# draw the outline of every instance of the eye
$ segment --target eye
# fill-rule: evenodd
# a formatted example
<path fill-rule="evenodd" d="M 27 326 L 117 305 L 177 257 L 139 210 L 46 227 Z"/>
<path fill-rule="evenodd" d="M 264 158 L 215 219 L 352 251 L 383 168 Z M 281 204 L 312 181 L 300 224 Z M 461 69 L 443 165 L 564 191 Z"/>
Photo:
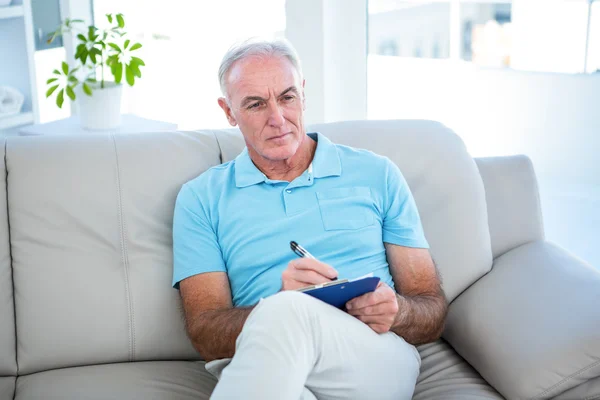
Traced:
<path fill-rule="evenodd" d="M 256 102 L 251 104 L 246 108 L 249 109 L 253 109 L 258 108 L 259 105 L 260 107 L 260 102 Z"/>
<path fill-rule="evenodd" d="M 285 102 L 291 101 L 295 99 L 295 97 L 291 95 L 287 95 L 282 97 L 283 101 L 287 101 Z"/>

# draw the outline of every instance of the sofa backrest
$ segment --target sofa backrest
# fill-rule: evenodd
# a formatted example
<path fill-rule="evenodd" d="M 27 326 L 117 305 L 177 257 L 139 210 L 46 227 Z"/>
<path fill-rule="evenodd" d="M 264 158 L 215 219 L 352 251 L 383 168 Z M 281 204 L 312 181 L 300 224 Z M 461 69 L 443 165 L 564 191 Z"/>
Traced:
<path fill-rule="evenodd" d="M 17 372 L 15 349 L 15 338 L 14 309 L 12 279 L 11 263 L 9 243 L 9 229 L 8 229 L 6 180 L 7 174 L 4 155 L 5 149 L 5 139 L 0 139 L 0 246 L 0 376 L 16 376 Z"/>
<path fill-rule="evenodd" d="M 20 375 L 53 368 L 116 362 L 170 359 L 193 359 L 199 357 L 186 336 L 178 292 L 170 287 L 172 268 L 172 216 L 176 196 L 182 184 L 220 162 L 218 145 L 212 134 L 171 132 L 139 135 L 107 135 L 28 137 L 9 138 L 6 159 L 8 169 L 8 198 L 17 322 L 17 355 Z M 10 368 L 10 359 L 1 358 L 1 368 Z M 3 257 L 0 273 L 7 274 Z M 0 245 L 4 245 L 5 236 L 0 232 Z M 0 340 L 0 349 L 4 352 L 4 344 Z"/>
<path fill-rule="evenodd" d="M 367 149 L 387 157 L 397 164 L 408 182 L 418 207 L 427 239 L 431 247 L 431 252 L 443 278 L 444 289 L 449 302 L 492 268 L 492 256 L 484 186 L 474 161 L 468 153 L 462 140 L 451 130 L 439 123 L 431 121 L 396 120 L 392 121 L 351 121 L 308 126 L 307 131 L 319 131 L 336 143 Z M 228 129 L 220 131 L 211 131 L 218 139 L 224 162 L 236 157 L 245 145 L 239 129 Z"/>

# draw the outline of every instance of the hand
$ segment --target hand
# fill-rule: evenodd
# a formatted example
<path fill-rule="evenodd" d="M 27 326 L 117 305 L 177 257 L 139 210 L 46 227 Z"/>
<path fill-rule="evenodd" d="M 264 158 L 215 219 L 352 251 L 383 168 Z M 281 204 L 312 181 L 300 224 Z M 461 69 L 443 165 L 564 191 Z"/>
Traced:
<path fill-rule="evenodd" d="M 308 286 L 318 284 L 329 282 L 338 276 L 338 272 L 334 268 L 329 265 L 314 259 L 306 258 L 301 258 L 290 261 L 287 268 L 282 272 L 282 291 L 289 290 L 294 290 Z"/>
<path fill-rule="evenodd" d="M 384 333 L 389 331 L 394 323 L 399 309 L 398 302 L 395 291 L 386 284 L 380 281 L 375 291 L 362 295 L 351 300 L 346 303 L 347 312 L 362 321 L 378 333 Z"/>

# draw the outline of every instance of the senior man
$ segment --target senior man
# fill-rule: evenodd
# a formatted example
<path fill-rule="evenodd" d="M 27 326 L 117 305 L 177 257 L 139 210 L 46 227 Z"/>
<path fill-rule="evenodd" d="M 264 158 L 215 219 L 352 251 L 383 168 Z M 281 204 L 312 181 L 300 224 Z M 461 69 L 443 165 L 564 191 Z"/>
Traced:
<path fill-rule="evenodd" d="M 174 221 L 174 286 L 179 288 L 184 306 L 187 332 L 194 346 L 207 362 L 206 369 L 219 378 L 212 399 L 411 399 L 421 362 L 414 345 L 436 340 L 442 333 L 447 305 L 436 268 L 430 255 L 414 199 L 400 171 L 390 160 L 367 151 L 334 144 L 320 133 L 306 133 L 303 118 L 305 104 L 303 75 L 297 54 L 287 41 L 248 41 L 227 51 L 218 73 L 223 96 L 217 100 L 231 125 L 239 127 L 247 146 L 236 159 L 212 168 L 182 186 L 176 202 Z M 353 278 L 370 273 L 382 279 L 375 291 L 349 301 L 344 312 L 295 289 L 340 278 Z M 299 258 L 289 249 L 290 240 L 298 241 L 318 259 Z"/>

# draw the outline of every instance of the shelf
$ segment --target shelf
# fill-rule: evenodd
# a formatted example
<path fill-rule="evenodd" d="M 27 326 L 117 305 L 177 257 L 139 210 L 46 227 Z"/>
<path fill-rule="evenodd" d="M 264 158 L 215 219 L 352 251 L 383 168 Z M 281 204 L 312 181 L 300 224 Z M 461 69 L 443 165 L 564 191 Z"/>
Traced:
<path fill-rule="evenodd" d="M 0 117 L 0 130 L 13 128 L 24 125 L 33 124 L 34 122 L 34 117 L 32 112 L 26 112 L 6 117 Z"/>
<path fill-rule="evenodd" d="M 0 20 L 5 19 L 23 16 L 24 14 L 24 7 L 21 5 L 16 5 L 14 6 L 10 6 L 0 7 Z"/>

